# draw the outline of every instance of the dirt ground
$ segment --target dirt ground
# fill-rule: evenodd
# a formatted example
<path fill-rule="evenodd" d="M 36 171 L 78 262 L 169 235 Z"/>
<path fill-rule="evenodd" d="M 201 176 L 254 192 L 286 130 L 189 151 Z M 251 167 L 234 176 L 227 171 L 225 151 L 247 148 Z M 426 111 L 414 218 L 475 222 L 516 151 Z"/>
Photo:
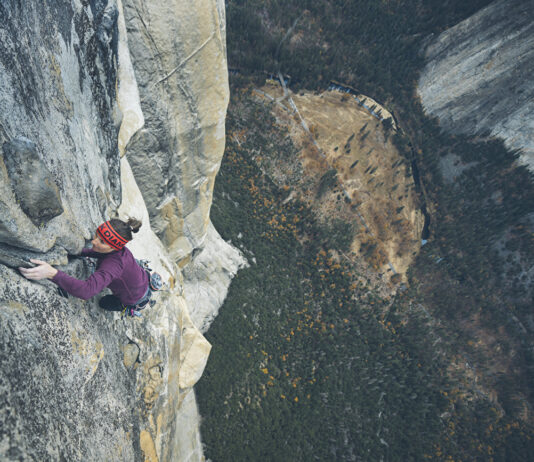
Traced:
<path fill-rule="evenodd" d="M 396 281 L 404 281 L 406 271 L 420 247 L 420 237 L 424 219 L 419 207 L 410 168 L 392 143 L 394 124 L 389 129 L 367 109 L 361 106 L 354 96 L 336 91 L 329 91 L 319 94 L 304 92 L 284 98 L 283 90 L 279 84 L 271 81 L 257 92 L 258 98 L 271 103 L 272 110 L 279 124 L 287 128 L 292 140 L 299 150 L 298 159 L 278 159 L 274 162 L 266 162 L 265 166 L 274 179 L 295 188 L 297 194 L 312 207 L 320 219 L 328 220 L 341 219 L 355 224 L 355 232 L 352 241 L 352 256 L 363 255 L 369 264 L 389 280 L 397 272 Z M 382 117 L 390 114 L 378 105 L 373 112 L 381 111 Z"/>

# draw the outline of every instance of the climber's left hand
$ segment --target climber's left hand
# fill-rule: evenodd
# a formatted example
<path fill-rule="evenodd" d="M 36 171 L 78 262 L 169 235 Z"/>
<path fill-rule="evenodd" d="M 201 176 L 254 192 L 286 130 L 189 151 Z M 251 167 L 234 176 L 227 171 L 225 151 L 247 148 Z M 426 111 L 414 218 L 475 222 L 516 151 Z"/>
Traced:
<path fill-rule="evenodd" d="M 56 275 L 58 270 L 54 268 L 49 264 L 43 261 L 38 260 L 34 259 L 30 259 L 30 262 L 39 265 L 33 268 L 25 268 L 19 267 L 19 270 L 25 278 L 32 280 L 39 280 L 47 278 L 52 279 Z"/>

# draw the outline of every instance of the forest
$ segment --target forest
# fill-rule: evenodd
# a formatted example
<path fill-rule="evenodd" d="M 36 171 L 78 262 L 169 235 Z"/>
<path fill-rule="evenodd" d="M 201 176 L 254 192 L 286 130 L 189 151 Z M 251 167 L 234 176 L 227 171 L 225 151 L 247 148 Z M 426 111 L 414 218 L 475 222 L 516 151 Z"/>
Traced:
<path fill-rule="evenodd" d="M 534 188 L 531 174 L 515 162 L 518 153 L 508 152 L 497 139 L 447 136 L 423 112 L 414 94 L 422 58 L 420 52 L 429 36 L 448 28 L 490 2 L 358 1 L 227 1 L 229 66 L 240 71 L 230 79 L 232 96 L 227 123 L 227 149 L 215 187 L 211 219 L 223 237 L 242 249 L 252 265 L 236 276 L 221 312 L 206 335 L 214 347 L 198 392 L 206 456 L 214 461 L 263 460 L 528 460 L 533 451 L 531 418 L 525 418 L 533 404 L 533 334 L 527 323 L 532 314 L 533 292 L 524 271 L 534 263 L 534 244 L 530 212 L 534 209 Z M 398 150 L 417 167 L 421 198 L 431 215 L 428 243 L 422 247 L 410 271 L 408 287 L 389 299 L 382 298 L 354 267 L 336 257 L 346 242 L 346 222 L 323 227 L 304 204 L 287 200 L 291 188 L 276 186 L 254 161 L 252 153 L 261 148 L 263 155 L 291 155 L 295 152 L 286 133 L 281 132 L 266 107 L 251 99 L 250 88 L 265 81 L 266 72 L 279 71 L 290 76 L 292 90 L 324 90 L 331 80 L 345 82 L 393 110 L 401 128 L 394 137 Z M 444 175 L 444 165 L 451 162 L 462 167 L 456 176 Z M 491 349 L 479 346 L 481 336 L 496 338 Z M 483 381 L 478 385 L 463 364 L 468 364 Z M 331 177 L 325 172 L 323 188 L 330 187 Z M 488 396 L 488 388 L 496 391 L 497 399 Z"/>

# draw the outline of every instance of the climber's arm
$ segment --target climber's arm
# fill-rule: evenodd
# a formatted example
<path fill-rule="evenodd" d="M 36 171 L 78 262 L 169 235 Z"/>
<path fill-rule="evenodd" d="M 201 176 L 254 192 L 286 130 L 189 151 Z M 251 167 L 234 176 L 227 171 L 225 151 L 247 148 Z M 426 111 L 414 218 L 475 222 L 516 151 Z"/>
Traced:
<path fill-rule="evenodd" d="M 19 268 L 20 272 L 28 279 L 37 280 L 49 278 L 60 287 L 70 294 L 82 299 L 86 300 L 92 297 L 101 291 L 106 287 L 117 277 L 122 273 L 122 267 L 118 261 L 105 261 L 87 280 L 82 281 L 54 268 L 47 263 L 39 260 L 29 260 L 33 263 L 39 264 L 34 268 Z"/>
<path fill-rule="evenodd" d="M 83 281 L 68 275 L 62 271 L 58 270 L 55 276 L 51 280 L 71 295 L 86 300 L 92 297 L 100 292 L 112 282 L 115 276 L 112 272 L 104 269 L 97 269 L 87 280 Z"/>

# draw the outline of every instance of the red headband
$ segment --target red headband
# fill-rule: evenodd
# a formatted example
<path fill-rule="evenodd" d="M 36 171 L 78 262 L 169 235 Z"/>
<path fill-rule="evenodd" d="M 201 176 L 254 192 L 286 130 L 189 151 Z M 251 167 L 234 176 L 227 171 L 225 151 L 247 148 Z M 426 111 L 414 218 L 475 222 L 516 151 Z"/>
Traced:
<path fill-rule="evenodd" d="M 121 236 L 115 230 L 111 225 L 109 221 L 106 221 L 97 228 L 97 232 L 102 239 L 109 245 L 113 248 L 117 250 L 121 250 L 128 241 Z"/>

